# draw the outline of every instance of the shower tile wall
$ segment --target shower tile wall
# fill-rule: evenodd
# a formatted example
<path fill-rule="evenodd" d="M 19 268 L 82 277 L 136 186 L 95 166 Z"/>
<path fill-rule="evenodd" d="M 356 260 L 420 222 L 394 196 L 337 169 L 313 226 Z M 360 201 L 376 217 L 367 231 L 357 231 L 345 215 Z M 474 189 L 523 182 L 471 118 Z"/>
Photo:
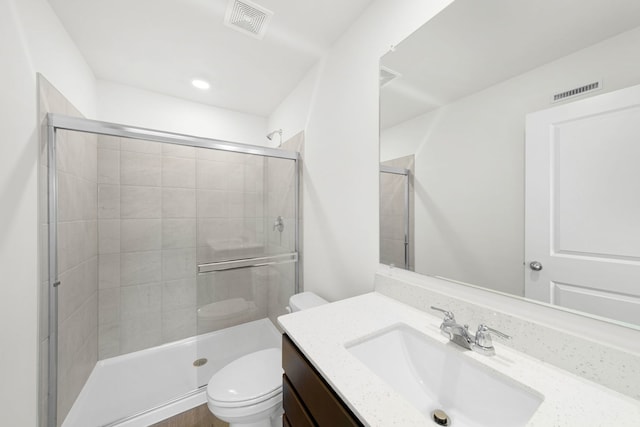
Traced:
<path fill-rule="evenodd" d="M 58 347 L 58 402 L 59 424 L 63 420 L 80 392 L 97 361 L 98 325 L 97 313 L 98 299 L 98 242 L 96 166 L 97 158 L 97 139 L 95 135 L 73 132 L 59 131 L 57 141 L 58 193 L 58 259 L 59 279 L 58 328 L 59 332 Z"/>
<path fill-rule="evenodd" d="M 58 395 L 58 426 L 63 421 L 97 361 L 98 330 L 97 325 L 98 289 L 96 164 L 97 160 L 96 139 L 94 135 L 71 132 L 59 132 L 57 157 L 59 198 L 58 251 L 58 268 L 61 285 L 58 289 L 59 302 Z M 41 276 L 40 317 L 40 349 L 39 426 L 47 426 L 48 324 L 48 253 L 47 178 L 48 171 L 46 129 L 43 124 L 41 131 L 39 178 L 40 253 Z M 63 114 L 80 117 L 80 113 L 42 76 L 38 74 L 39 108 L 39 119 L 42 124 L 47 112 Z"/>
<path fill-rule="evenodd" d="M 198 221 L 197 226 L 198 263 L 202 263 L 260 256 L 265 253 L 264 180 L 264 157 L 223 151 L 198 149 L 196 175 Z M 212 316 L 207 319 L 201 318 L 198 324 L 198 334 L 266 317 L 268 288 L 264 275 L 268 268 L 260 267 L 207 273 L 198 276 L 197 293 L 198 307 L 203 307 Z M 225 317 L 224 312 L 231 310 L 234 303 L 246 306 L 245 315 Z"/>
<path fill-rule="evenodd" d="M 380 263 L 388 265 L 392 264 L 403 269 L 405 263 L 404 256 L 405 190 L 405 176 L 386 173 L 380 173 Z M 413 180 L 414 162 L 414 156 L 410 155 L 380 163 L 387 166 L 400 167 L 410 170 L 409 183 L 409 270 L 414 270 L 415 249 L 414 242 L 414 184 Z"/>
<path fill-rule="evenodd" d="M 263 252 L 264 228 L 262 177 L 263 157 L 113 137 L 100 136 L 98 144 L 98 214 L 99 218 L 100 354 L 101 359 L 143 349 L 195 335 L 197 331 L 196 307 L 234 297 L 242 297 L 264 308 L 254 313 L 258 319 L 266 315 L 266 296 L 254 291 L 254 276 L 251 269 L 196 276 L 196 262 L 206 262 Z"/>
<path fill-rule="evenodd" d="M 108 136 L 98 136 L 98 149 L 99 285 L 99 355 L 101 359 L 135 351 L 194 335 L 195 331 L 195 152 L 193 148 Z"/>

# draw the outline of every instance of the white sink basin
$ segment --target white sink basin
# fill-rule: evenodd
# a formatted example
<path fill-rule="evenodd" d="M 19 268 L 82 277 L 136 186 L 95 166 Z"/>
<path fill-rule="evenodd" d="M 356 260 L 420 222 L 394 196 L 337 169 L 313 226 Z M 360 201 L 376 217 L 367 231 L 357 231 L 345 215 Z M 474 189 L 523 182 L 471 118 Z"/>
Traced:
<path fill-rule="evenodd" d="M 430 419 L 434 410 L 442 410 L 448 415 L 450 427 L 473 427 L 477 426 L 508 427 L 525 426 L 544 399 L 539 393 L 489 368 L 466 356 L 451 344 L 445 345 L 406 325 L 399 324 L 368 337 L 346 345 L 347 350 Z"/>

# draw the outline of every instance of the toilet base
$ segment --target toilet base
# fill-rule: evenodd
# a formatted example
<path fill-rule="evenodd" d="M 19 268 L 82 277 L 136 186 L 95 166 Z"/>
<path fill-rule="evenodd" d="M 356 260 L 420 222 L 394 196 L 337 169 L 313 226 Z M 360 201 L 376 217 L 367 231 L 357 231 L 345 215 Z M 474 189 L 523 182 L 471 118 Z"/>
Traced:
<path fill-rule="evenodd" d="M 283 411 L 280 411 L 280 413 L 271 417 L 270 418 L 254 422 L 246 423 L 230 423 L 229 427 L 283 427 Z"/>
<path fill-rule="evenodd" d="M 254 408 L 258 410 L 252 414 L 241 415 L 237 413 L 237 408 L 231 408 L 231 411 L 227 408 L 214 407 L 210 402 L 207 403 L 209 410 L 219 419 L 228 423 L 230 427 L 282 427 L 282 416 L 284 412 L 281 401 L 282 395 L 280 394 L 265 402 L 262 402 L 262 408 Z"/>

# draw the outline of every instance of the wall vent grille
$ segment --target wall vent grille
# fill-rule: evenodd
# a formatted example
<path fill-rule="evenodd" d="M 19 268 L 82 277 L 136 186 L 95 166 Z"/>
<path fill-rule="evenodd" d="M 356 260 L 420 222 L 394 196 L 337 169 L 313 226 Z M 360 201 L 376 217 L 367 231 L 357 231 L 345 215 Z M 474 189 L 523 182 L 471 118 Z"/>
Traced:
<path fill-rule="evenodd" d="M 243 33 L 259 39 L 263 38 L 265 34 L 267 26 L 273 14 L 274 13 L 252 2 L 245 0 L 231 0 L 228 4 L 225 16 L 225 25 Z"/>
<path fill-rule="evenodd" d="M 589 92 L 593 92 L 602 88 L 602 81 L 597 81 L 573 89 L 558 93 L 554 94 L 552 97 L 552 103 L 559 102 L 571 98 L 583 95 Z"/>
<path fill-rule="evenodd" d="M 387 85 L 392 81 L 397 78 L 401 76 L 400 73 L 383 66 L 381 66 L 380 69 L 379 83 L 381 88 Z"/>

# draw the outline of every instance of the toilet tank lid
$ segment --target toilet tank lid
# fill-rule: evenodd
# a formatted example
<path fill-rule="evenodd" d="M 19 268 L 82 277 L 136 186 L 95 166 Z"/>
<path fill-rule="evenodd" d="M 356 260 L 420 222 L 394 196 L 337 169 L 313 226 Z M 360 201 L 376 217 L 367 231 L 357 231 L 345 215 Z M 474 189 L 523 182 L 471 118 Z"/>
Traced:
<path fill-rule="evenodd" d="M 301 292 L 303 293 L 296 294 L 290 297 L 289 303 L 292 311 L 299 311 L 311 308 L 328 303 L 326 300 L 311 292 Z"/>

